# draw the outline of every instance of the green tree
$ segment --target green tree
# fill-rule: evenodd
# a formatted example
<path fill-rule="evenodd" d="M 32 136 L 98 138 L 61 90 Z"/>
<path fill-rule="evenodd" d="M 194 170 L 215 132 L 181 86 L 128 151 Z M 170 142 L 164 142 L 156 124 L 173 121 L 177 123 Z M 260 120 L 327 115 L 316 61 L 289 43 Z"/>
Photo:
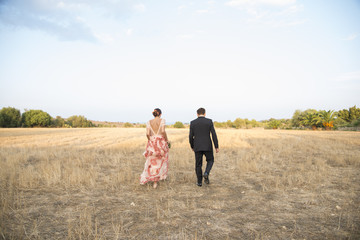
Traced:
<path fill-rule="evenodd" d="M 178 121 L 174 123 L 176 124 L 173 125 L 174 128 L 185 128 L 184 124 L 182 122 Z"/>
<path fill-rule="evenodd" d="M 349 110 L 345 109 L 341 110 L 340 109 L 337 113 L 338 118 L 340 118 L 346 122 L 350 122 L 350 114 Z"/>
<path fill-rule="evenodd" d="M 134 127 L 132 126 L 134 125 L 128 122 L 126 122 L 123 126 L 123 127 L 128 128 Z"/>
<path fill-rule="evenodd" d="M 250 120 L 246 118 L 245 121 L 245 125 L 246 123 L 245 127 L 248 129 L 249 129 L 253 128 L 252 121 L 250 121 Z"/>
<path fill-rule="evenodd" d="M 350 123 L 355 120 L 360 119 L 360 108 L 357 108 L 356 105 L 348 109 L 339 110 L 337 113 L 337 116 L 347 122 Z"/>
<path fill-rule="evenodd" d="M 247 119 L 237 118 L 232 122 L 233 121 L 229 120 L 225 122 L 219 122 L 215 121 L 213 125 L 217 128 L 234 128 L 238 129 L 245 128 L 250 129 L 248 128 L 258 127 L 262 126 L 262 123 L 258 122 L 254 119 L 251 120 L 251 121 L 246 118 Z"/>
<path fill-rule="evenodd" d="M 8 128 L 19 127 L 21 124 L 21 115 L 20 110 L 10 107 L 5 107 L 0 110 L 0 127 L 4 127 Z"/>
<path fill-rule="evenodd" d="M 300 127 L 301 125 L 302 118 L 303 116 L 303 112 L 300 110 L 296 110 L 293 115 L 293 116 L 291 120 L 291 125 L 294 127 Z"/>
<path fill-rule="evenodd" d="M 357 119 L 353 121 L 352 121 L 351 125 L 355 127 L 359 127 L 360 125 L 360 118 Z"/>
<path fill-rule="evenodd" d="M 281 124 L 281 121 L 274 119 L 270 119 L 270 120 L 267 125 L 268 125 L 269 128 L 274 129 L 278 129 Z"/>
<path fill-rule="evenodd" d="M 226 128 L 226 124 L 222 122 L 220 122 L 214 121 L 214 127 L 217 128 Z"/>
<path fill-rule="evenodd" d="M 232 121 L 230 120 L 229 119 L 226 123 L 226 127 L 229 128 L 235 128 L 235 127 Z"/>
<path fill-rule="evenodd" d="M 290 119 L 280 119 L 279 122 L 280 120 L 280 124 L 279 128 L 282 129 L 291 129 L 292 127 L 292 120 Z"/>
<path fill-rule="evenodd" d="M 27 127 L 47 127 L 51 125 L 51 116 L 47 113 L 41 110 L 28 110 L 22 114 L 22 121 L 24 126 Z"/>
<path fill-rule="evenodd" d="M 334 110 L 331 110 L 327 111 L 323 110 L 319 112 L 319 116 L 322 120 L 322 123 L 326 130 L 329 130 L 334 127 L 334 122 L 336 115 L 334 112 Z"/>
<path fill-rule="evenodd" d="M 240 118 L 236 118 L 232 124 L 232 126 L 236 128 L 236 129 L 245 128 L 246 128 L 247 125 L 246 120 Z"/>
<path fill-rule="evenodd" d="M 360 119 L 360 108 L 356 108 L 356 105 L 354 106 L 350 108 L 349 107 L 350 122 L 354 121 L 355 120 Z"/>
<path fill-rule="evenodd" d="M 62 117 L 58 116 L 55 116 L 57 117 L 53 120 L 53 124 L 55 127 L 59 127 L 61 128 L 65 126 L 65 121 Z"/>
<path fill-rule="evenodd" d="M 254 119 L 253 118 L 250 122 L 250 124 L 253 128 L 258 127 L 260 127 L 260 123 L 258 122 Z"/>
<path fill-rule="evenodd" d="M 75 115 L 68 118 L 67 119 L 66 124 L 74 128 L 83 128 L 92 127 L 94 126 L 92 122 L 88 120 L 83 116 L 79 115 Z"/>
<path fill-rule="evenodd" d="M 346 127 L 349 123 L 342 119 L 343 118 L 337 117 L 334 119 L 334 123 L 333 124 L 336 129 L 340 127 Z"/>
<path fill-rule="evenodd" d="M 318 126 L 319 128 L 319 124 L 322 123 L 322 119 L 321 118 L 316 110 L 315 111 L 311 110 L 307 110 L 302 116 L 301 124 L 304 126 L 311 127 L 314 131 Z"/>

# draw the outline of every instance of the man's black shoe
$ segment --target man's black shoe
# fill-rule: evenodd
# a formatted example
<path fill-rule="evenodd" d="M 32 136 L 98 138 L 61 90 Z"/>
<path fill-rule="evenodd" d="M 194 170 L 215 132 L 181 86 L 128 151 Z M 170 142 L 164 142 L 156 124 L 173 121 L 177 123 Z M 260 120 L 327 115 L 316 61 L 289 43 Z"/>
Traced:
<path fill-rule="evenodd" d="M 204 182 L 207 184 L 211 183 L 209 181 L 209 175 L 206 173 L 204 173 Z"/>
<path fill-rule="evenodd" d="M 201 187 L 202 185 L 202 183 L 197 183 L 197 186 Z"/>

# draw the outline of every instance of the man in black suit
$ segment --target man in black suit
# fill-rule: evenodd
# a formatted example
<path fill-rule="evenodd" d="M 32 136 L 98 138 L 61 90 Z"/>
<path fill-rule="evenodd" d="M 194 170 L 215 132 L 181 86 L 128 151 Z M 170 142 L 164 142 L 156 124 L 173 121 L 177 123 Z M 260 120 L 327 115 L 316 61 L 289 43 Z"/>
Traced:
<path fill-rule="evenodd" d="M 192 149 L 195 153 L 196 165 L 195 169 L 197 177 L 197 185 L 202 187 L 202 178 L 204 177 L 205 184 L 209 184 L 209 174 L 214 162 L 213 149 L 212 142 L 213 141 L 217 154 L 219 151 L 218 141 L 217 137 L 212 120 L 207 118 L 205 118 L 206 112 L 204 108 L 199 108 L 197 111 L 198 118 L 190 122 L 190 126 L 189 141 Z M 205 154 L 207 163 L 204 175 L 202 173 L 202 169 L 203 155 Z M 212 136 L 212 140 L 211 142 L 210 132 Z"/>

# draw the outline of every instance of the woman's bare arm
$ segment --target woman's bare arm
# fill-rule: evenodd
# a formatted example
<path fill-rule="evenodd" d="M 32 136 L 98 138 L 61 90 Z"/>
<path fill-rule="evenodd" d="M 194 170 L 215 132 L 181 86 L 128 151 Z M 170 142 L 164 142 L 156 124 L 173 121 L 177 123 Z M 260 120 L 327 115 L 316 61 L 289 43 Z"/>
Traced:
<path fill-rule="evenodd" d="M 151 133 L 150 129 L 150 125 L 148 124 L 150 124 L 148 121 L 146 129 L 146 135 L 148 140 L 150 140 L 150 133 Z"/>
<path fill-rule="evenodd" d="M 163 119 L 163 123 L 159 126 L 161 127 L 160 131 L 162 135 L 165 139 L 167 141 L 168 141 L 167 134 L 165 128 L 165 122 Z"/>
<path fill-rule="evenodd" d="M 163 134 L 163 135 L 166 141 L 168 142 L 168 140 L 167 135 L 165 130 Z"/>

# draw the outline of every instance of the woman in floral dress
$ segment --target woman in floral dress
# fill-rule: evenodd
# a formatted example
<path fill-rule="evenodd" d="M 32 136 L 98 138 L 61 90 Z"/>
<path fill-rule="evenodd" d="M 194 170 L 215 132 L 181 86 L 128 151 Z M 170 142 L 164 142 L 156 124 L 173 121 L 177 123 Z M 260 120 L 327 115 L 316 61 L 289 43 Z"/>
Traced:
<path fill-rule="evenodd" d="M 157 107 L 153 112 L 154 119 L 147 121 L 146 134 L 148 141 L 144 155 L 146 159 L 144 170 L 140 178 L 140 184 L 144 184 L 150 181 L 153 182 L 153 187 L 156 188 L 159 180 L 163 180 L 166 179 L 168 171 L 168 160 L 169 148 L 167 135 L 165 131 L 165 120 L 161 118 L 162 111 Z"/>

